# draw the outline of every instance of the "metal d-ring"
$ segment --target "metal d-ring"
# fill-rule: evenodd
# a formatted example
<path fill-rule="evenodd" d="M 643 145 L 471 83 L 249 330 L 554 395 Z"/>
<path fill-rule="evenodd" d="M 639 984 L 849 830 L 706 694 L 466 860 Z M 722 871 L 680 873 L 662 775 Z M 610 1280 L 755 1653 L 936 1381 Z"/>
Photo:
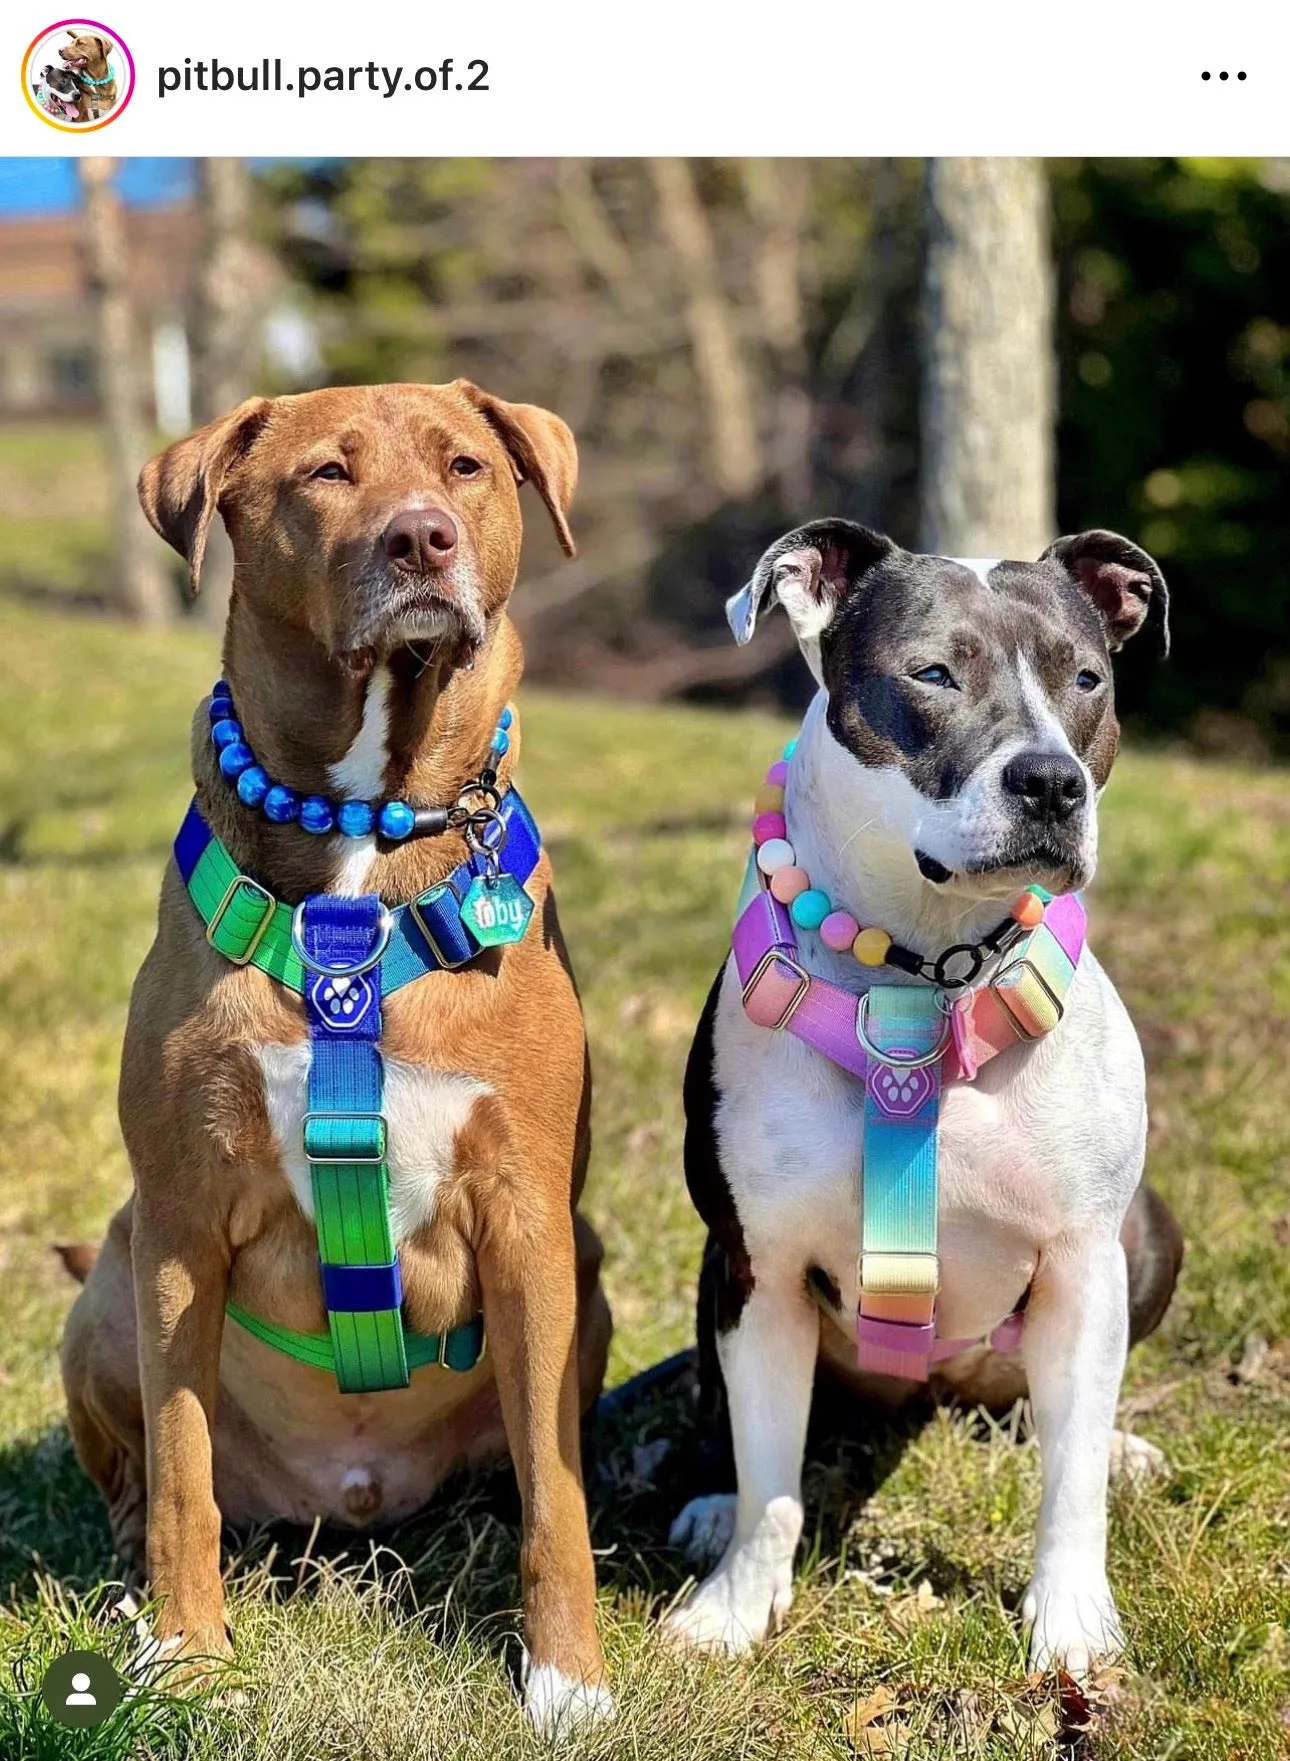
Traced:
<path fill-rule="evenodd" d="M 870 994 L 867 990 L 859 999 L 856 1018 L 856 1036 L 863 1050 L 878 1063 L 896 1070 L 910 1070 L 923 1068 L 936 1062 L 943 1054 L 949 1045 L 952 1029 L 950 1018 L 946 1014 L 937 1044 L 927 1053 L 915 1058 L 903 1058 L 891 1055 L 874 1045 L 866 1032 L 866 1023 Z"/>
<path fill-rule="evenodd" d="M 307 901 L 302 901 L 293 911 L 291 929 L 291 946 L 304 966 L 317 975 L 335 978 L 357 977 L 369 971 L 379 963 L 389 944 L 393 926 L 392 912 L 382 904 L 379 909 L 377 938 L 373 950 L 357 964 L 336 966 L 330 966 L 317 961 L 306 952 L 303 941 L 304 915 Z"/>

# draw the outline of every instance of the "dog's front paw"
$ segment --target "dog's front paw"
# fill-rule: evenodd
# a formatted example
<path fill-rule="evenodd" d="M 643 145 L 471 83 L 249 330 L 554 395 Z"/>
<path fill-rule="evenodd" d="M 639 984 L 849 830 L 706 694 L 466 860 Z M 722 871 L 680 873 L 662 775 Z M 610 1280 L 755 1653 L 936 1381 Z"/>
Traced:
<path fill-rule="evenodd" d="M 525 1653 L 523 1672 L 524 1704 L 526 1713 L 538 1732 L 549 1740 L 557 1740 L 586 1724 L 611 1719 L 616 1711 L 613 1695 L 604 1684 L 566 1676 L 553 1664 L 533 1664 Z"/>
<path fill-rule="evenodd" d="M 1058 1665 L 1076 1677 L 1087 1676 L 1097 1663 L 1111 1659 L 1124 1649 L 1124 1633 L 1106 1577 L 1081 1578 L 1073 1574 L 1036 1576 L 1030 1584 L 1022 1604 L 1023 1623 L 1029 1632 L 1030 1667 L 1039 1672 Z"/>
<path fill-rule="evenodd" d="M 721 1557 L 725 1552 L 733 1536 L 738 1498 L 733 1494 L 717 1494 L 692 1499 L 677 1516 L 669 1532 L 669 1544 L 683 1549 L 687 1560 L 696 1565 L 704 1565 Z"/>
<path fill-rule="evenodd" d="M 721 1565 L 663 1620 L 663 1630 L 668 1639 L 698 1649 L 736 1655 L 760 1641 L 772 1625 L 778 1626 L 792 1605 L 792 1562 L 801 1527 L 801 1505 L 796 1499 L 780 1498 L 768 1504 L 752 1536 L 728 1552 Z"/>

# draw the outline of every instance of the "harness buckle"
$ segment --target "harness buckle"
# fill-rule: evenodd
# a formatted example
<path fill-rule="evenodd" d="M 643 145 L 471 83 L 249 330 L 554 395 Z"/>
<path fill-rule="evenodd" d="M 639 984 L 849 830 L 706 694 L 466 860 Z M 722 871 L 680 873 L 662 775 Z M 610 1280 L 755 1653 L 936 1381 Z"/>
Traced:
<path fill-rule="evenodd" d="M 313 1111 L 305 1114 L 302 1123 L 302 1144 L 305 1160 L 309 1165 L 374 1166 L 386 1162 L 388 1154 L 387 1123 L 384 1114 L 379 1112 Z M 313 1121 L 344 1120 L 370 1124 L 376 1128 L 377 1154 L 342 1153 L 330 1150 L 312 1151 L 310 1145 L 310 1125 Z"/>
<path fill-rule="evenodd" d="M 431 951 L 441 967 L 446 970 L 456 970 L 468 964 L 475 957 L 473 953 L 467 953 L 459 959 L 450 958 L 438 942 L 421 907 L 429 907 L 434 904 L 446 893 L 450 893 L 460 909 L 461 900 L 456 888 L 451 880 L 446 880 L 429 889 L 417 898 L 409 902 L 407 908 Z"/>
<path fill-rule="evenodd" d="M 383 903 L 379 909 L 375 943 L 366 956 L 354 963 L 339 965 L 329 965 L 314 959 L 307 951 L 304 945 L 305 914 L 308 901 L 304 900 L 296 907 L 292 915 L 291 942 L 293 950 L 305 968 L 317 975 L 325 977 L 356 977 L 364 974 L 379 964 L 388 946 L 393 928 L 393 915 Z"/>
<path fill-rule="evenodd" d="M 453 1369 L 447 1358 L 448 1345 L 451 1335 L 456 1329 L 446 1328 L 439 1334 L 439 1343 L 435 1362 L 437 1366 L 443 1369 Z M 487 1344 L 487 1332 L 481 1315 L 479 1342 L 474 1362 L 466 1369 L 454 1373 L 468 1373 L 478 1366 L 484 1355 Z"/>
<path fill-rule="evenodd" d="M 267 889 L 246 875 L 236 874 L 230 881 L 206 928 L 204 940 L 232 964 L 242 966 L 250 963 L 274 916 L 278 901 Z M 216 946 L 215 938 L 228 911 L 243 887 L 257 896 L 264 906 L 263 914 L 246 947 L 240 954 Z"/>
<path fill-rule="evenodd" d="M 812 976 L 778 947 L 772 946 L 761 958 L 742 990 L 742 1001 L 745 1010 L 756 1024 L 778 1031 L 786 1027 L 809 992 Z M 777 965 L 786 968 L 796 981 L 792 994 L 782 1001 L 778 996 L 768 996 L 763 1004 L 756 994 Z"/>

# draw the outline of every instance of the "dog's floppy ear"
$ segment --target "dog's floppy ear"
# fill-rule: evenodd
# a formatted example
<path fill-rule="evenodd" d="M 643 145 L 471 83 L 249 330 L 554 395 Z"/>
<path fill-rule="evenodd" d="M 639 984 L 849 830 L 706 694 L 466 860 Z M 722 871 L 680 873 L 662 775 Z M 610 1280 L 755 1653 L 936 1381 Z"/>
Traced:
<path fill-rule="evenodd" d="M 1105 625 L 1109 649 L 1116 651 L 1145 624 L 1158 632 L 1164 654 L 1169 654 L 1169 592 L 1161 570 L 1150 555 L 1128 539 L 1107 530 L 1096 529 L 1058 539 L 1039 560 L 1056 559 L 1064 565 L 1099 612 Z"/>
<path fill-rule="evenodd" d="M 94 35 L 93 40 L 99 45 L 100 53 L 105 61 L 109 58 L 110 48 L 108 41 L 103 37 L 99 35 Z"/>
<path fill-rule="evenodd" d="M 571 430 L 557 415 L 539 406 L 509 403 L 463 379 L 453 382 L 453 389 L 466 398 L 493 427 L 509 453 L 519 482 L 532 481 L 551 516 L 560 545 L 568 557 L 576 556 L 576 547 L 566 517 L 577 484 L 578 460 L 576 444 Z"/>
<path fill-rule="evenodd" d="M 257 396 L 154 457 L 143 467 L 138 480 L 139 501 L 151 525 L 189 564 L 190 590 L 196 595 L 209 531 L 229 471 L 250 447 L 266 421 L 272 400 Z"/>
<path fill-rule="evenodd" d="M 868 569 L 896 548 L 891 540 L 851 521 L 833 518 L 815 521 L 788 532 L 764 552 L 748 584 L 726 602 L 726 615 L 738 644 L 750 641 L 767 597 L 772 595 L 783 606 L 801 643 L 816 642 Z"/>

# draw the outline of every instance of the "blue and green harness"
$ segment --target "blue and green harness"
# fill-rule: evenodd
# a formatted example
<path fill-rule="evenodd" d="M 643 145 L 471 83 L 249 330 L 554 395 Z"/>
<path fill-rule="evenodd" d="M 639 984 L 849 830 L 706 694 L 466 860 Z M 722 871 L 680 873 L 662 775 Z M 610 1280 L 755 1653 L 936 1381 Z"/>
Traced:
<path fill-rule="evenodd" d="M 319 830 L 352 826 L 349 836 L 377 834 L 389 843 L 459 827 L 471 854 L 451 875 L 403 906 L 389 909 L 375 896 L 312 895 L 293 908 L 240 868 L 193 801 L 175 840 L 174 859 L 212 948 L 235 966 L 253 965 L 304 1000 L 311 1049 L 302 1148 L 309 1167 L 327 1333 L 299 1333 L 228 1304 L 228 1315 L 250 1334 L 298 1361 L 334 1373 L 342 1393 L 366 1393 L 407 1387 L 413 1369 L 433 1364 L 462 1373 L 474 1368 L 485 1350 L 483 1316 L 439 1334 L 412 1334 L 404 1321 L 401 1271 L 391 1223 L 388 1129 L 383 1109 L 382 1010 L 386 998 L 429 973 L 464 968 L 486 948 L 521 940 L 535 907 L 524 886 L 540 859 L 540 833 L 518 791 L 496 789 L 496 766 L 505 750 L 512 712 L 506 710 L 480 775 L 465 786 L 454 809 L 411 810 L 403 803 L 332 803 L 308 796 L 287 816 Z M 235 787 L 248 769 L 258 771 L 252 788 L 238 791 L 245 808 L 262 809 L 275 785 L 260 771 L 233 716 L 228 689 L 221 681 L 211 699 L 212 736 L 224 777 Z"/>

